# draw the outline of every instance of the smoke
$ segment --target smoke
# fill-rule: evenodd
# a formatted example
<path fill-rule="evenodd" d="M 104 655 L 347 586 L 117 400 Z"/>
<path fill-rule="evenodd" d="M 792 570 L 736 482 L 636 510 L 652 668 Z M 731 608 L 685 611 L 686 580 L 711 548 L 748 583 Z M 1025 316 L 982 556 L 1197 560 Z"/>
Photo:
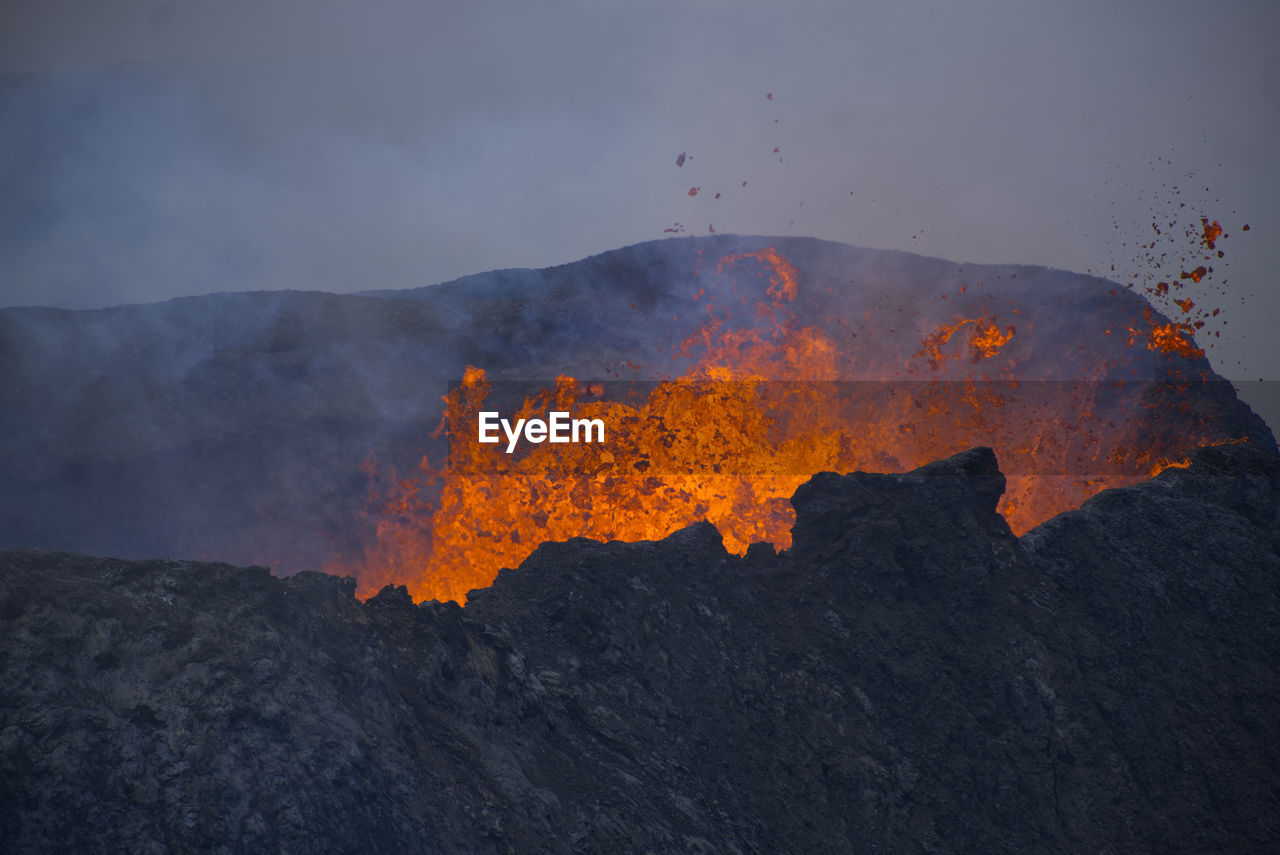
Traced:
<path fill-rule="evenodd" d="M 76 9 L 25 1 L 5 4 L 0 37 L 0 304 L 83 308 L 219 291 L 293 288 L 345 292 L 420 286 L 494 268 L 549 266 L 658 236 L 678 222 L 685 232 L 802 235 L 976 262 L 1041 264 L 1126 279 L 1146 263 L 1137 248 L 1156 208 L 1181 205 L 1222 222 L 1230 234 L 1232 292 L 1222 307 L 1229 334 L 1209 355 L 1225 376 L 1254 380 L 1280 363 L 1270 325 L 1278 309 L 1264 285 L 1280 264 L 1280 173 L 1271 154 L 1280 126 L 1280 59 L 1269 43 L 1280 9 L 1269 3 L 970 3 L 843 4 L 558 2 L 525 6 L 483 1 L 453 8 L 388 0 L 361 5 L 285 0 L 210 4 L 128 0 Z"/>
<path fill-rule="evenodd" d="M 85 308 L 221 291 L 288 288 L 336 291 L 414 287 L 435 281 L 424 276 L 474 273 L 494 241 L 490 217 L 498 218 L 521 198 L 536 196 L 552 209 L 565 207 L 575 188 L 554 186 L 528 165 L 529 157 L 589 158 L 590 154 L 564 144 L 563 136 L 599 137 L 590 120 L 571 122 L 538 135 L 515 132 L 512 118 L 471 119 L 417 148 L 348 134 L 289 135 L 244 152 L 212 126 L 192 87 L 161 81 L 145 70 L 116 71 L 51 76 L 11 84 L 0 108 L 0 131 L 6 142 L 2 180 L 9 191 L 0 202 L 0 244 L 5 260 L 5 303 Z M 482 184 L 471 171 L 452 169 L 468 153 L 493 165 Z"/>

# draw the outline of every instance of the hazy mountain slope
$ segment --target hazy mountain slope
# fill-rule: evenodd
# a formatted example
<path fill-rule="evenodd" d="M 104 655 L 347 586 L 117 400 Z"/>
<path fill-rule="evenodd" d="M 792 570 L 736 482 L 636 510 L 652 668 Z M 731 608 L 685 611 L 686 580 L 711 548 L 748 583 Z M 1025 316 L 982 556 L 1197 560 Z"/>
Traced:
<path fill-rule="evenodd" d="M 985 317 L 1017 331 L 1000 356 L 1023 379 L 1157 379 L 1182 371 L 1212 376 L 1206 361 L 1172 358 L 1127 344 L 1123 332 L 1147 306 L 1114 283 L 1046 268 L 978 266 L 807 239 L 718 236 L 643 243 L 546 270 L 497 271 L 412 291 L 363 297 L 300 292 L 231 293 L 91 311 L 13 308 L 0 312 L 0 546 L 54 548 L 134 557 L 173 556 L 264 563 L 286 572 L 317 567 L 335 554 L 357 552 L 371 534 L 363 512 L 370 484 L 366 460 L 405 470 L 427 453 L 439 459 L 443 443 L 430 437 L 440 422 L 442 395 L 468 364 L 482 367 L 493 377 L 651 378 L 684 373 L 690 362 L 672 356 L 716 306 L 724 331 L 757 325 L 767 284 L 756 262 L 742 255 L 773 246 L 795 267 L 798 289 L 784 308 L 798 325 L 813 326 L 850 351 L 840 369 L 846 378 L 935 377 L 919 353 L 923 336 L 958 317 Z M 1270 447 L 1270 433 L 1227 388 L 1202 395 L 1190 410 Z"/>

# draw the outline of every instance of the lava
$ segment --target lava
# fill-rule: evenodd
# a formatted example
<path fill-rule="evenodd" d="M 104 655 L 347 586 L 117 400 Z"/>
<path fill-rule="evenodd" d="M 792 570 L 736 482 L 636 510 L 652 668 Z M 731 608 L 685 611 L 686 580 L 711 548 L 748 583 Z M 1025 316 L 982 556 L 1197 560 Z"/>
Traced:
<path fill-rule="evenodd" d="M 1203 349 L 1196 347 L 1190 337 L 1194 329 L 1192 324 L 1172 322 L 1165 324 L 1155 325 L 1148 331 L 1146 345 L 1147 349 L 1170 353 L 1189 358 L 1196 358 L 1205 356 Z"/>
<path fill-rule="evenodd" d="M 1020 378 L 1010 349 L 1024 334 L 989 311 L 925 325 L 909 364 L 889 368 L 864 365 L 863 380 L 850 380 L 859 338 L 838 339 L 827 329 L 801 323 L 790 309 L 802 288 L 797 268 L 774 248 L 721 257 L 714 269 L 754 283 L 752 294 L 724 293 L 701 300 L 707 319 L 675 349 L 690 364 L 685 374 L 637 387 L 564 377 L 526 395 L 514 418 L 529 418 L 553 409 L 604 422 L 609 440 L 601 445 L 532 445 L 513 455 L 475 441 L 477 413 L 494 407 L 495 384 L 481 367 L 468 367 L 461 382 L 447 394 L 441 430 L 449 437 L 449 458 L 441 464 L 423 458 L 414 476 L 392 481 L 376 502 L 377 536 L 357 563 L 327 569 L 357 574 L 362 595 L 389 583 L 405 584 L 414 598 L 465 601 L 468 590 L 490 585 L 501 567 L 515 567 L 544 540 L 655 540 L 696 521 L 709 520 L 721 531 L 727 550 L 741 554 L 757 540 L 788 548 L 793 515 L 788 500 L 797 487 L 818 471 L 902 472 L 979 444 L 995 447 L 1008 482 L 999 510 L 1019 534 L 1105 488 L 1133 483 L 1183 461 L 1187 448 L 1227 439 L 1186 415 L 1186 380 L 1171 387 L 1127 382 L 1037 382 Z M 1187 323 L 1158 324 L 1148 311 L 1142 326 L 1130 327 L 1130 345 L 1186 359 L 1202 358 Z M 751 324 L 736 324 L 732 311 L 754 303 Z M 1144 426 L 1153 423 L 1169 426 L 1158 436 Z"/>
<path fill-rule="evenodd" d="M 972 323 L 972 334 L 968 341 L 969 351 L 968 360 L 974 362 L 995 356 L 1012 337 L 1014 333 L 1014 327 L 1010 326 L 1002 330 L 996 323 L 985 317 L 975 319 L 963 318 L 954 323 L 942 326 L 922 341 L 922 349 L 916 354 L 929 357 L 930 366 L 935 369 L 946 358 L 943 354 L 943 346 L 947 345 L 959 330 Z"/>
<path fill-rule="evenodd" d="M 1210 250 L 1216 249 L 1216 241 L 1223 235 L 1223 230 L 1219 222 L 1215 220 L 1210 223 L 1207 217 L 1201 217 L 1202 230 L 1204 242 Z M 1244 229 L 1248 230 L 1247 224 Z"/>

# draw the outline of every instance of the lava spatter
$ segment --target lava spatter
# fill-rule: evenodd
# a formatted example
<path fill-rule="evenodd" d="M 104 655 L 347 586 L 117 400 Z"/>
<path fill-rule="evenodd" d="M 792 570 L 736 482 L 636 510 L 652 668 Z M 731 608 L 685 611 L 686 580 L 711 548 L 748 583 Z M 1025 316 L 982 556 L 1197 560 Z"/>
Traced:
<path fill-rule="evenodd" d="M 377 535 L 360 562 L 330 569 L 356 573 L 366 595 L 389 583 L 406 584 L 415 598 L 465 600 L 468 590 L 489 585 L 500 568 L 517 566 L 540 542 L 583 536 L 603 540 L 654 540 L 693 522 L 708 520 L 720 529 L 727 548 L 739 554 L 757 540 L 788 547 L 793 516 L 787 498 L 816 471 L 904 471 L 979 444 L 995 447 L 1008 481 L 1000 509 L 1015 532 L 1023 532 L 1102 489 L 1140 481 L 1197 445 L 1224 439 L 1207 426 L 1158 415 L 1176 412 L 1182 398 L 1137 385 L 1028 380 L 1020 376 L 1021 361 L 1035 348 L 1034 332 L 1004 320 L 991 302 L 969 293 L 983 310 L 946 319 L 947 300 L 925 308 L 885 303 L 845 336 L 800 320 L 793 308 L 806 285 L 797 267 L 774 247 L 723 256 L 704 272 L 718 290 L 697 289 L 704 320 L 672 350 L 684 374 L 627 392 L 565 376 L 526 395 L 512 419 L 539 416 L 553 408 L 607 424 L 607 441 L 600 445 L 532 445 L 512 455 L 474 442 L 476 417 L 497 392 L 481 367 L 471 367 L 447 397 L 443 428 L 451 442 L 445 462 L 423 460 L 413 477 L 389 480 L 374 505 L 380 508 Z M 1132 343 L 1175 359 L 1200 357 L 1187 323 L 1162 324 L 1150 311 L 1130 328 Z M 888 363 L 872 342 L 886 332 L 916 341 L 903 363 Z M 1144 413 L 1169 426 L 1157 437 L 1143 427 Z"/>

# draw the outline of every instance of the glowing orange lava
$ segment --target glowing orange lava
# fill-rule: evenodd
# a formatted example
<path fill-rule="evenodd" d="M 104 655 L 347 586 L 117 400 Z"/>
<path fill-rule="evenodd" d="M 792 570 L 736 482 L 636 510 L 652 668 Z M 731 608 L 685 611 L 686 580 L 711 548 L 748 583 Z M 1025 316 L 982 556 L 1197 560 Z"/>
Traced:
<path fill-rule="evenodd" d="M 1106 488 L 1132 483 L 1180 462 L 1187 448 L 1213 440 L 1184 433 L 1158 439 L 1130 426 L 1120 384 L 1025 384 L 1005 368 L 986 370 L 1017 338 L 1017 328 L 992 316 L 956 317 L 923 332 L 915 367 L 878 381 L 849 383 L 841 364 L 842 346 L 821 328 L 800 325 L 788 309 L 801 288 L 796 268 L 773 248 L 720 258 L 717 271 L 740 267 L 760 272 L 764 293 L 755 292 L 755 326 L 734 329 L 708 305 L 708 320 L 679 347 L 692 363 L 685 376 L 651 384 L 643 398 L 612 397 L 604 384 L 559 377 L 552 387 L 526 397 L 514 419 L 540 417 L 552 409 L 603 421 L 607 431 L 604 444 L 527 444 L 515 453 L 476 442 L 476 421 L 495 389 L 483 370 L 471 366 L 447 398 L 443 429 L 450 438 L 449 459 L 442 465 L 424 458 L 415 476 L 394 482 L 381 498 L 377 537 L 356 566 L 330 566 L 330 572 L 355 572 L 364 596 L 389 583 L 406 584 L 414 598 L 464 601 L 469 590 L 491 584 L 500 568 L 516 566 L 543 541 L 583 537 L 632 541 L 657 539 L 696 521 L 709 520 L 720 530 L 729 551 L 741 553 L 756 540 L 787 548 L 794 517 L 788 500 L 798 486 L 820 471 L 902 472 L 980 444 L 995 447 L 1009 483 L 999 509 L 1018 534 Z M 1189 325 L 1171 324 L 1131 330 L 1131 344 L 1189 357 L 1204 355 L 1191 342 Z M 1131 405 L 1176 408 L 1181 400 L 1175 395 Z"/>
<path fill-rule="evenodd" d="M 1172 353 L 1189 358 L 1204 357 L 1204 351 L 1194 345 L 1190 337 L 1193 332 L 1192 325 L 1184 323 L 1171 323 L 1153 326 L 1149 331 L 1146 345 L 1148 349 L 1168 353 Z"/>

